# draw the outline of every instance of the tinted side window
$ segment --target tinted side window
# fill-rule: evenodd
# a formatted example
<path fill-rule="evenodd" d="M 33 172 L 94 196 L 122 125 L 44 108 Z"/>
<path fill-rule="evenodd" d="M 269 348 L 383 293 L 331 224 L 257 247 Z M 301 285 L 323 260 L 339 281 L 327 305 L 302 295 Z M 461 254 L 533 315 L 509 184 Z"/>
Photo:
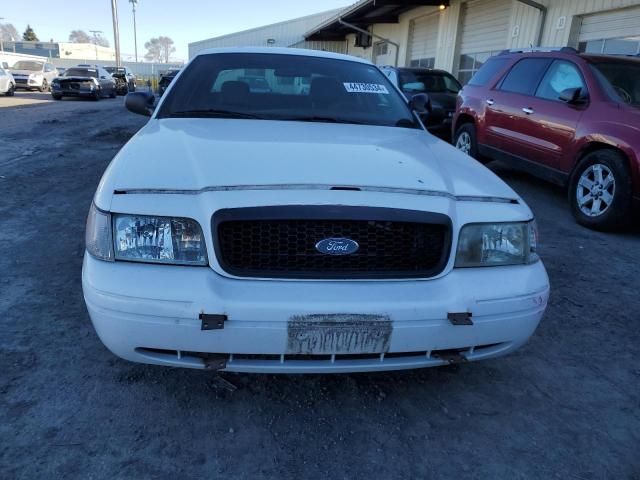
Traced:
<path fill-rule="evenodd" d="M 553 62 L 541 82 L 535 96 L 551 100 L 558 100 L 562 91 L 572 88 L 580 88 L 584 89 L 582 94 L 586 93 L 586 88 L 581 75 L 576 65 L 570 62 L 557 60 Z"/>
<path fill-rule="evenodd" d="M 505 68 L 509 60 L 508 58 L 492 57 L 486 61 L 482 67 L 478 70 L 468 83 L 469 85 L 482 86 L 486 85 L 498 72 Z"/>
<path fill-rule="evenodd" d="M 499 90 L 528 95 L 533 95 L 550 62 L 550 59 L 538 58 L 530 58 L 519 61 L 509 72 L 503 80 Z"/>

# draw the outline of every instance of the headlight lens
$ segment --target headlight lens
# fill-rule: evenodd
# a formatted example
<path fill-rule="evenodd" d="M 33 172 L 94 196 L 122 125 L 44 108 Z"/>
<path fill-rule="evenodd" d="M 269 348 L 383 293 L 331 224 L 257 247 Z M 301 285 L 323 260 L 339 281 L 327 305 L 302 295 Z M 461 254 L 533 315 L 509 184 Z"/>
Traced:
<path fill-rule="evenodd" d="M 113 214 L 115 258 L 121 260 L 184 265 L 207 265 L 206 247 L 200 225 L 193 219 Z"/>
<path fill-rule="evenodd" d="M 460 233 L 455 266 L 458 268 L 513 265 L 520 265 L 533 263 L 540 259 L 537 254 L 537 227 L 534 220 L 530 222 L 478 224 L 470 224 L 463 227 Z"/>
<path fill-rule="evenodd" d="M 114 257 L 112 237 L 111 214 L 98 210 L 92 202 L 87 220 L 86 227 L 85 240 L 87 252 L 96 258 L 107 261 L 113 261 Z"/>

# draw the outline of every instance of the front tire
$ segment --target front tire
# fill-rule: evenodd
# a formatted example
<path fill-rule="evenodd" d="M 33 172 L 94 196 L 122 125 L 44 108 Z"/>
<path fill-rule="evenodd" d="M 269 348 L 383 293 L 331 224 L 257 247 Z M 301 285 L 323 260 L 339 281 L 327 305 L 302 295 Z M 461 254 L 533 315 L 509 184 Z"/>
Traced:
<path fill-rule="evenodd" d="M 41 92 L 45 92 L 49 91 L 49 85 L 47 80 L 45 79 L 44 79 L 42 84 L 40 88 L 38 90 Z"/>
<path fill-rule="evenodd" d="M 101 98 L 101 91 L 97 89 L 92 98 L 95 101 L 99 101 Z"/>
<path fill-rule="evenodd" d="M 56 94 L 52 94 L 52 98 L 55 100 L 60 100 L 62 99 L 62 95 Z"/>
<path fill-rule="evenodd" d="M 15 85 L 11 84 L 10 84 L 9 88 L 5 94 L 8 97 L 14 96 L 15 92 Z"/>
<path fill-rule="evenodd" d="M 477 134 L 475 125 L 471 123 L 466 123 L 458 128 L 454 137 L 453 145 L 459 150 L 475 159 L 479 159 L 477 143 Z"/>
<path fill-rule="evenodd" d="M 599 230 L 610 230 L 624 226 L 627 222 L 631 213 L 633 188 L 627 159 L 620 152 L 605 149 L 592 152 L 588 154 L 579 162 L 572 175 L 569 182 L 569 201 L 573 215 L 578 223 L 588 228 Z"/>

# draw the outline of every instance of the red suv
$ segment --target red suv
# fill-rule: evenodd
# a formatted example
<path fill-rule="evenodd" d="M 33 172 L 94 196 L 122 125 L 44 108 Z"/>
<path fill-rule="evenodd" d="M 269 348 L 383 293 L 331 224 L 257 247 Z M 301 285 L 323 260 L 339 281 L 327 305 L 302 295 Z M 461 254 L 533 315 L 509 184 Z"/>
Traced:
<path fill-rule="evenodd" d="M 619 226 L 630 219 L 633 207 L 640 199 L 640 58 L 582 54 L 570 48 L 563 48 L 557 51 L 507 51 L 489 59 L 458 95 L 456 113 L 453 120 L 454 146 L 481 161 L 493 159 L 500 160 L 545 179 L 568 187 L 568 196 L 572 211 L 578 222 L 590 228 L 607 229 Z"/>

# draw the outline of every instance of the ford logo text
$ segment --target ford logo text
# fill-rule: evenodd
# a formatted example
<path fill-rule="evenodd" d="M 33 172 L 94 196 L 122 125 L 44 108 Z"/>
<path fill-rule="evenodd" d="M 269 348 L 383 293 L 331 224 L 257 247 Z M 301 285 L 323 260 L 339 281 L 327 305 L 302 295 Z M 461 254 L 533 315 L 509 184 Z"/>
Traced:
<path fill-rule="evenodd" d="M 315 247 L 318 252 L 329 255 L 348 255 L 353 254 L 359 250 L 359 245 L 356 241 L 346 238 L 327 238 L 318 242 Z"/>

